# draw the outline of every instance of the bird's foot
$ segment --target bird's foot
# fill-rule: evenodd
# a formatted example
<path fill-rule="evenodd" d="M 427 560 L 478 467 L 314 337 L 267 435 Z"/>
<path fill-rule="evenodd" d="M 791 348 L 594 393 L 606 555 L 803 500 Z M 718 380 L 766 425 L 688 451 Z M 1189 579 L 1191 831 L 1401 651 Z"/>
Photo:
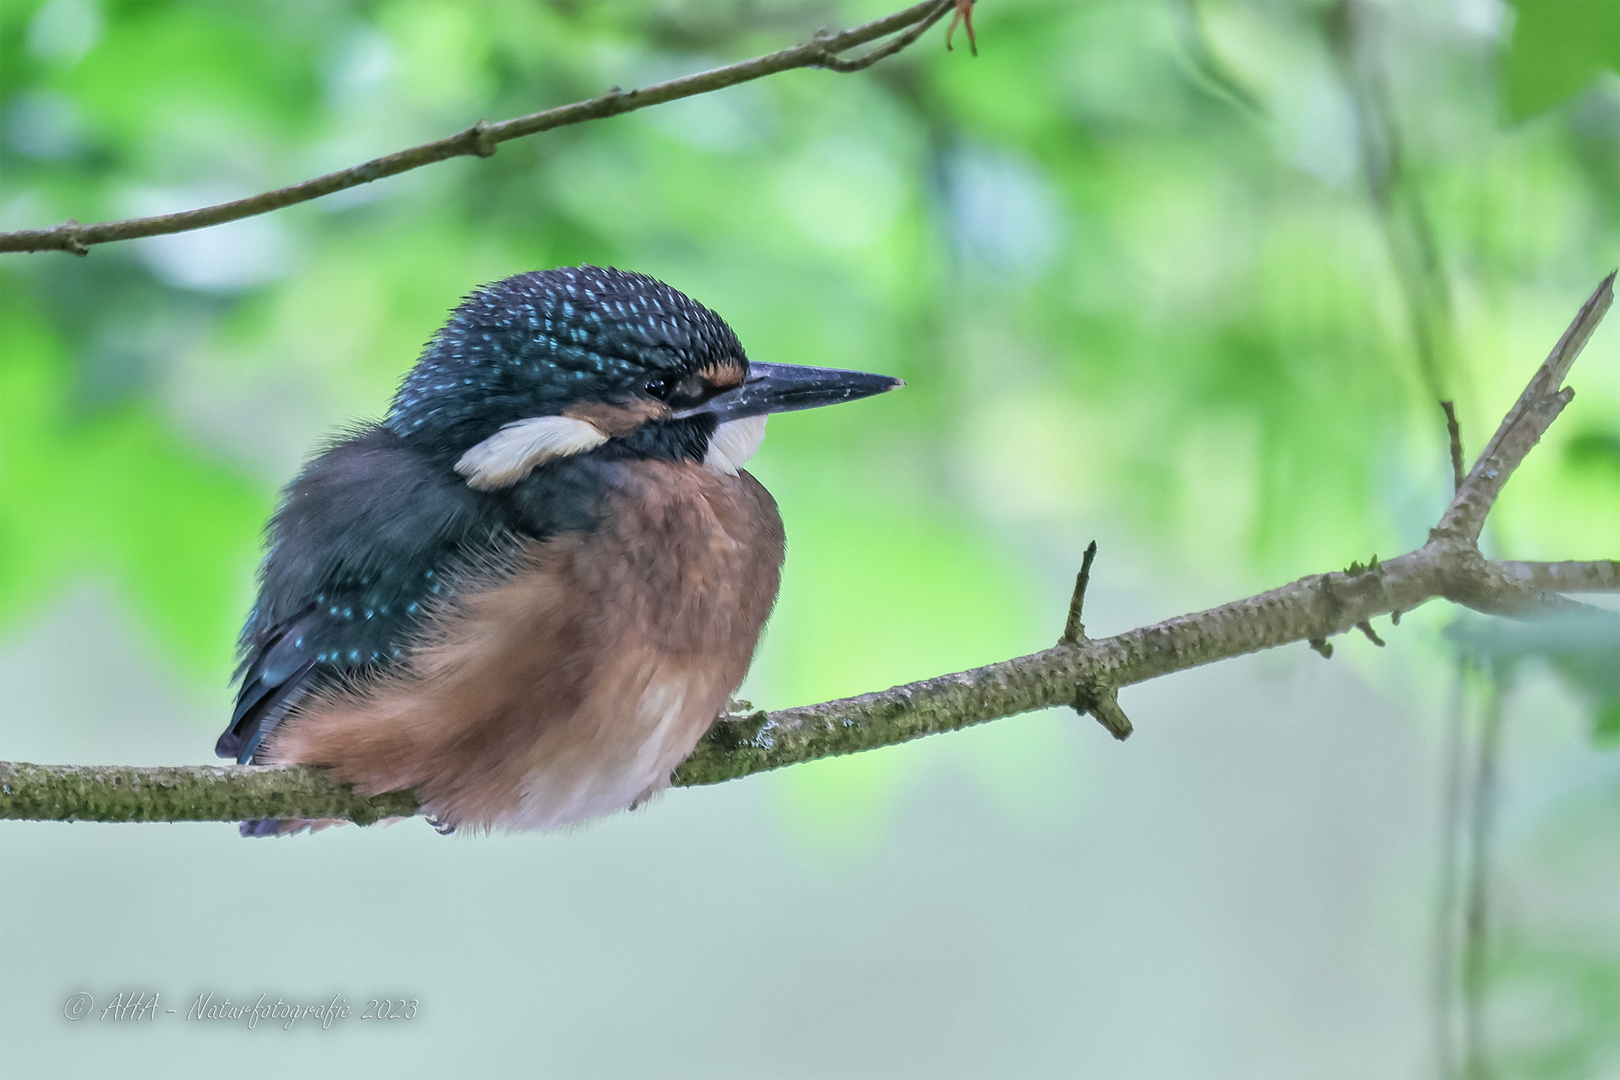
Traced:
<path fill-rule="evenodd" d="M 947 51 L 952 50 L 952 38 L 959 21 L 964 28 L 970 44 L 971 55 L 977 56 L 976 40 L 972 22 L 972 11 L 975 0 L 955 0 L 955 8 L 951 24 L 948 28 L 946 38 Z"/>

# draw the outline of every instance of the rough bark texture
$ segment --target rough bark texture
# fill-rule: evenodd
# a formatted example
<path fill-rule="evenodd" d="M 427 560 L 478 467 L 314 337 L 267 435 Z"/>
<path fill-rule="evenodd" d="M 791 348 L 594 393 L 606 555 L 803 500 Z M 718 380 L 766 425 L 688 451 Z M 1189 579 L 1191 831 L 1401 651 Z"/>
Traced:
<path fill-rule="evenodd" d="M 1483 612 L 1524 618 L 1582 608 L 1556 591 L 1593 591 L 1620 588 L 1620 563 L 1610 560 L 1580 563 L 1491 562 L 1474 545 L 1486 516 L 1509 477 L 1573 395 L 1561 380 L 1612 301 L 1612 273 L 1588 300 L 1507 416 L 1423 546 L 1398 558 L 1304 578 L 1256 596 L 1103 639 L 1085 639 L 1077 597 L 1059 645 L 1038 653 L 853 698 L 784 710 L 723 717 L 676 774 L 677 785 L 712 784 L 795 763 L 885 746 L 1031 710 L 1067 706 L 1097 713 L 1117 736 L 1130 731 L 1112 696 L 1120 687 L 1258 650 L 1306 640 L 1327 655 L 1327 638 L 1356 628 L 1374 638 L 1369 620 L 1443 598 Z M 132 769 L 0 764 L 0 817 L 40 820 L 154 821 L 236 820 L 254 818 L 344 818 L 363 823 L 414 812 L 415 800 L 406 792 L 364 800 L 308 769 L 240 767 Z"/>
<path fill-rule="evenodd" d="M 138 768 L 109 766 L 50 766 L 0 762 L 0 817 L 40 820 L 121 822 L 242 820 L 265 817 L 342 818 L 361 824 L 371 824 L 383 817 L 414 815 L 418 806 L 411 792 L 397 792 L 370 799 L 357 796 L 347 787 L 311 769 L 243 766 Z"/>

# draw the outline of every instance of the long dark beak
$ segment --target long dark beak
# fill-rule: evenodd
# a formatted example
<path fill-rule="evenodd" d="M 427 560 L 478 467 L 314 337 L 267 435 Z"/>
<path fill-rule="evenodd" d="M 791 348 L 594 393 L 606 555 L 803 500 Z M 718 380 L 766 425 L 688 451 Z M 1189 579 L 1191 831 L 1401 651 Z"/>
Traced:
<path fill-rule="evenodd" d="M 674 418 L 711 414 L 722 422 L 753 416 L 806 409 L 864 398 L 902 386 L 903 382 L 897 378 L 864 372 L 770 363 L 752 362 L 746 380 L 740 385 L 716 395 L 700 405 L 674 412 Z"/>

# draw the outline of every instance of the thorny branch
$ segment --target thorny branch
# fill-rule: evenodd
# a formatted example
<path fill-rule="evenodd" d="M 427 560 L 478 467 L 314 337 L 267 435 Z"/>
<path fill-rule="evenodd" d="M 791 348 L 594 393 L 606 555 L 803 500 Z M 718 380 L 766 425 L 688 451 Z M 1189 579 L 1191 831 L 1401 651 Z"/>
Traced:
<path fill-rule="evenodd" d="M 86 256 L 90 245 L 194 230 L 266 213 L 459 156 L 492 157 L 500 143 L 561 127 L 609 117 L 735 85 L 793 69 L 818 67 L 839 72 L 856 72 L 909 46 L 953 7 L 953 0 L 925 0 L 886 17 L 837 34 L 819 33 L 811 42 L 723 67 L 629 91 L 613 89 L 595 98 L 493 123 L 481 121 L 458 134 L 383 156 L 350 168 L 249 197 L 182 212 L 119 221 L 83 224 L 71 219 L 54 227 L 0 232 L 0 253 L 60 251 Z M 858 58 L 846 61 L 838 55 L 902 30 L 896 38 Z"/>
<path fill-rule="evenodd" d="M 1084 706 L 1109 725 L 1105 704 L 1119 688 L 1212 662 L 1306 640 L 1328 652 L 1327 638 L 1358 628 L 1370 631 L 1372 619 L 1443 598 L 1489 614 L 1530 617 L 1577 607 L 1557 591 L 1620 590 L 1620 562 L 1529 563 L 1487 561 L 1475 546 L 1481 525 L 1507 480 L 1573 394 L 1561 382 L 1578 353 L 1613 301 L 1613 273 L 1594 292 L 1507 415 L 1424 545 L 1395 559 L 1308 577 L 1246 599 L 1099 640 L 1084 637 L 1076 609 L 1073 633 L 1042 652 L 861 696 L 804 707 L 724 715 L 674 776 L 676 785 L 706 785 L 809 760 L 870 749 L 1045 707 Z M 149 769 L 0 763 L 0 818 L 40 820 L 155 821 L 235 820 L 270 817 L 339 817 L 362 823 L 415 811 L 408 791 L 364 799 L 315 770 L 299 767 L 208 767 Z"/>

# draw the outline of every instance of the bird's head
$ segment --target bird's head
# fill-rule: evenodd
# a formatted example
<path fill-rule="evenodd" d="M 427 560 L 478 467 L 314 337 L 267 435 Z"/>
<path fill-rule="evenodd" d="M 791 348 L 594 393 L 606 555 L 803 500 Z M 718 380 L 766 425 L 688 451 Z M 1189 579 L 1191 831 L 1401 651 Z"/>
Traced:
<path fill-rule="evenodd" d="M 549 459 L 600 449 L 615 456 L 698 460 L 732 473 L 758 448 L 768 414 L 852 400 L 898 387 L 901 380 L 863 372 L 750 362 L 734 333 L 718 315 L 682 293 L 646 275 L 587 266 L 521 274 L 484 287 L 467 298 L 433 339 L 395 397 L 385 424 L 406 441 L 454 466 L 475 489 L 494 490 L 515 484 Z"/>

